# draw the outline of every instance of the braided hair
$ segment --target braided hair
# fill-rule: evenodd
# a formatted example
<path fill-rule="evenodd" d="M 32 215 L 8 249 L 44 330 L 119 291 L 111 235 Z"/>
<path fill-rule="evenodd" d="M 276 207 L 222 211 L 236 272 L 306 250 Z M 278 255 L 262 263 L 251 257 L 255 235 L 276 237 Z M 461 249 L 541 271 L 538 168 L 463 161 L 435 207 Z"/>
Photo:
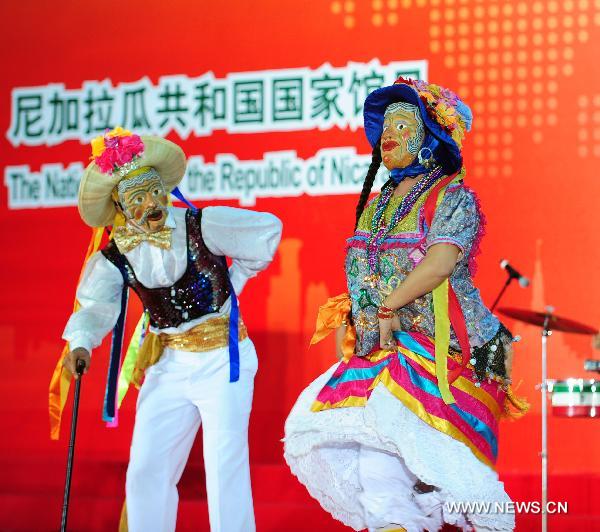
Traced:
<path fill-rule="evenodd" d="M 382 160 L 380 146 L 380 142 L 379 140 L 373 148 L 371 161 L 356 208 L 355 230 L 357 229 L 358 223 L 363 212 L 373 186 L 375 178 L 381 164 Z"/>

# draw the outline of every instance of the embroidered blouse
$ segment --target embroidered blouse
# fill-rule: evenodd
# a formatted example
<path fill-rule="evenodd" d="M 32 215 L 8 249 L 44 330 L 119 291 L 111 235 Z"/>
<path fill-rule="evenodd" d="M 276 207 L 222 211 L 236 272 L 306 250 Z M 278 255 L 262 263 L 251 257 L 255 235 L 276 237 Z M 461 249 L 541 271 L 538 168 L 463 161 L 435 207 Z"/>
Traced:
<path fill-rule="evenodd" d="M 484 304 L 479 293 L 472 280 L 473 261 L 482 227 L 481 218 L 474 193 L 458 181 L 448 186 L 445 196 L 437 208 L 430 228 L 425 222 L 423 206 L 430 192 L 425 193 L 418 199 L 410 213 L 391 230 L 382 244 L 378 255 L 379 277 L 377 281 L 371 281 L 367 257 L 367 241 L 371 232 L 371 224 L 380 195 L 376 196 L 364 210 L 354 235 L 348 239 L 345 265 L 348 287 L 352 303 L 352 313 L 357 332 L 357 353 L 364 356 L 379 345 L 379 335 L 377 309 L 385 297 L 397 287 L 423 257 L 429 247 L 439 243 L 449 243 L 459 247 L 461 254 L 449 281 L 457 295 L 464 314 L 471 347 L 479 347 L 493 338 L 499 329 L 500 323 Z M 397 311 L 403 330 L 421 332 L 431 337 L 435 336 L 432 294 L 428 293 Z M 384 214 L 385 222 L 389 223 L 403 197 L 392 196 Z M 459 344 L 452 330 L 450 344 L 452 348 L 459 350 Z"/>

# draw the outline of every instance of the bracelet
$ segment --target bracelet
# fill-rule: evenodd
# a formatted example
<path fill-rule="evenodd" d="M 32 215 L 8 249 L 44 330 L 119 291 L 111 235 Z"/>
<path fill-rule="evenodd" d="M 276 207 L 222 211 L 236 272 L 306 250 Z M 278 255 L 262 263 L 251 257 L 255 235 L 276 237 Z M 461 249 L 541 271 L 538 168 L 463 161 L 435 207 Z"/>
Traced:
<path fill-rule="evenodd" d="M 377 317 L 380 319 L 391 319 L 394 315 L 394 310 L 384 305 L 381 305 L 378 309 L 377 313 Z"/>

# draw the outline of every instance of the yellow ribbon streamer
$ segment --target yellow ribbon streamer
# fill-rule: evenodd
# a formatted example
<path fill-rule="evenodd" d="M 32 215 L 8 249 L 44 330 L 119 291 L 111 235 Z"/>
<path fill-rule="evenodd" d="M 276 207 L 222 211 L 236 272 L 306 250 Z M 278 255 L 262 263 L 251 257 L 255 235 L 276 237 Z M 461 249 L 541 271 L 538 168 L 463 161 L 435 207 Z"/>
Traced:
<path fill-rule="evenodd" d="M 432 291 L 434 312 L 435 350 L 436 374 L 439 389 L 443 399 L 446 404 L 456 403 L 449 387 L 447 365 L 447 358 L 449 350 L 450 338 L 449 295 L 449 280 L 445 279 L 441 284 Z M 436 209 L 441 204 L 447 189 L 446 185 L 439 193 L 436 203 Z"/>
<path fill-rule="evenodd" d="M 147 314 L 145 311 L 141 316 L 137 324 L 128 346 L 119 376 L 118 383 L 118 406 L 119 408 L 130 386 L 138 359 L 140 349 L 141 337 L 144 330 L 147 326 Z"/>
<path fill-rule="evenodd" d="M 49 402 L 50 436 L 52 440 L 58 440 L 60 433 L 60 426 L 62 414 L 68 395 L 72 376 L 70 372 L 63 367 L 63 361 L 66 355 L 71 351 L 67 341 L 64 346 L 56 365 L 50 381 L 49 390 Z M 78 286 L 88 260 L 99 248 L 102 239 L 104 228 L 92 228 L 92 234 L 81 270 L 78 282 Z M 75 297 L 73 307 L 73 313 L 80 309 L 80 305 Z"/>
<path fill-rule="evenodd" d="M 118 532 L 128 532 L 128 523 L 127 512 L 126 499 L 123 503 L 120 516 Z"/>
<path fill-rule="evenodd" d="M 133 384 L 139 389 L 143 382 L 146 369 L 158 362 L 164 350 L 164 347 L 160 340 L 160 336 L 149 331 L 146 335 L 140 348 L 132 379 Z"/>
<path fill-rule="evenodd" d="M 450 322 L 448 308 L 448 294 L 449 282 L 446 278 L 438 287 L 433 290 L 433 300 L 435 324 L 434 328 L 435 332 L 435 351 L 436 375 L 438 382 L 438 387 L 441 393 L 442 398 L 447 405 L 456 402 L 449 388 L 447 366 L 447 358 L 449 349 L 450 337 Z"/>

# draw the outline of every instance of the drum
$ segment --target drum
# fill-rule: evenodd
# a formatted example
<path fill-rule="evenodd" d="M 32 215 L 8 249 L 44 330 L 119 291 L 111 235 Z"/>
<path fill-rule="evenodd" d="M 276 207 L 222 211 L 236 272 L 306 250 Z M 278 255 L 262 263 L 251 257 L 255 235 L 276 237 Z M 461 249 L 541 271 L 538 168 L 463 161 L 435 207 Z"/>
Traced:
<path fill-rule="evenodd" d="M 595 418 L 600 417 L 600 381 L 592 379 L 569 378 L 565 380 L 548 380 L 548 390 L 551 394 L 552 411 L 553 415 L 563 417 L 584 417 Z"/>

